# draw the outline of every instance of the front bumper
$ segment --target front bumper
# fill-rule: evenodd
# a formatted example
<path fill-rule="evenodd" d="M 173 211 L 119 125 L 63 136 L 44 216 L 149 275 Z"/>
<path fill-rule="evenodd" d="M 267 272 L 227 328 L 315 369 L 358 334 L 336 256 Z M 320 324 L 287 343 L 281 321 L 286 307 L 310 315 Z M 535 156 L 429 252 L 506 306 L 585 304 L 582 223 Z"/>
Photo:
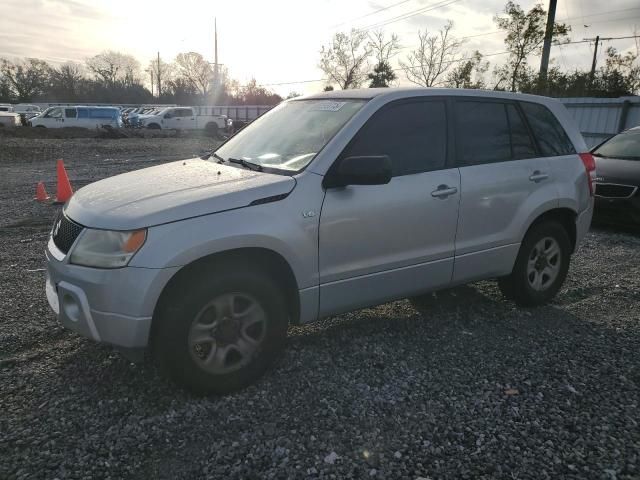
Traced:
<path fill-rule="evenodd" d="M 134 267 L 127 267 L 116 269 L 98 269 L 69 264 L 68 257 L 61 253 L 50 240 L 46 251 L 47 265 L 46 293 L 49 304 L 63 326 L 85 337 L 101 342 L 124 348 L 139 348 L 147 346 L 154 308 L 164 287 L 179 267 L 163 269 L 154 269 Z"/>
<path fill-rule="evenodd" d="M 595 206 L 595 218 L 602 222 L 622 224 L 640 224 L 640 193 L 636 193 L 636 195 L 630 198 L 619 199 L 599 197 L 596 197 Z"/>

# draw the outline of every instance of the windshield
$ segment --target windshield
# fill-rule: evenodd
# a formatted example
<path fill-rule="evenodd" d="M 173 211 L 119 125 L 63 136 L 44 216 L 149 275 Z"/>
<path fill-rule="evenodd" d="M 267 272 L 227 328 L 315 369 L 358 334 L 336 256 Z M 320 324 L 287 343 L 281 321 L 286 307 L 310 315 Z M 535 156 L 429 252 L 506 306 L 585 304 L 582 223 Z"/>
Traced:
<path fill-rule="evenodd" d="M 640 160 L 640 131 L 630 131 L 614 136 L 592 152 L 595 156 L 606 157 L 613 157 L 621 159 L 634 160 Z"/>
<path fill-rule="evenodd" d="M 297 171 L 307 166 L 315 156 L 342 127 L 364 104 L 365 100 L 340 99 L 342 100 L 300 100 L 282 103 L 255 121 L 219 148 L 215 153 L 224 159 L 238 159 L 280 170 Z"/>

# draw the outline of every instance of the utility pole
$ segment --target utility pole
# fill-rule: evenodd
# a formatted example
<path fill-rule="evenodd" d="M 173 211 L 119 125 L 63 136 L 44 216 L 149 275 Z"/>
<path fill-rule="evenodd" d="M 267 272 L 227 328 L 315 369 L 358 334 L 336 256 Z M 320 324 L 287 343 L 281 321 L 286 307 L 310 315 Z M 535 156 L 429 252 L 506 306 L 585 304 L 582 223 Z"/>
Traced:
<path fill-rule="evenodd" d="M 161 89 L 161 66 L 160 62 L 161 62 L 160 58 L 160 54 L 158 51 L 157 56 L 157 87 L 158 97 L 160 97 L 162 92 Z"/>
<path fill-rule="evenodd" d="M 597 59 L 598 46 L 600 39 L 599 35 L 594 39 L 584 39 L 591 41 L 591 40 L 595 40 L 595 44 L 593 57 L 591 69 L 590 74 L 590 82 L 592 81 L 595 74 L 596 65 Z"/>
<path fill-rule="evenodd" d="M 214 16 L 214 60 L 213 83 L 213 93 L 214 97 L 218 92 L 219 78 L 218 53 L 217 30 L 217 20 Z"/>
<path fill-rule="evenodd" d="M 549 61 L 551 44 L 553 35 L 553 31 L 555 19 L 557 0 L 550 0 L 544 41 L 541 61 L 539 74 L 541 83 L 544 87 L 546 83 L 547 74 Z"/>

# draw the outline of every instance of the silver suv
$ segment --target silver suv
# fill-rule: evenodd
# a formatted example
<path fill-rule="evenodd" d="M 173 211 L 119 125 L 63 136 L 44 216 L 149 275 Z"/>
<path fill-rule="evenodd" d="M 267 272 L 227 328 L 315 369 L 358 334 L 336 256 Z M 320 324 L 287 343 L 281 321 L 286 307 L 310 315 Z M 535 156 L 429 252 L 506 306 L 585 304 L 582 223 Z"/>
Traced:
<path fill-rule="evenodd" d="M 143 169 L 96 182 L 77 191 L 54 224 L 46 253 L 48 261 L 47 297 L 61 324 L 80 334 L 137 355 L 147 346 L 161 367 L 178 382 L 198 392 L 228 392 L 249 385 L 268 368 L 285 344 L 288 325 L 304 324 L 323 317 L 483 279 L 496 278 L 503 293 L 519 305 L 534 306 L 550 301 L 564 282 L 572 254 L 590 226 L 593 207 L 594 160 L 562 105 L 552 99 L 519 94 L 445 89 L 368 89 L 326 93 L 283 102 L 206 156 Z"/>

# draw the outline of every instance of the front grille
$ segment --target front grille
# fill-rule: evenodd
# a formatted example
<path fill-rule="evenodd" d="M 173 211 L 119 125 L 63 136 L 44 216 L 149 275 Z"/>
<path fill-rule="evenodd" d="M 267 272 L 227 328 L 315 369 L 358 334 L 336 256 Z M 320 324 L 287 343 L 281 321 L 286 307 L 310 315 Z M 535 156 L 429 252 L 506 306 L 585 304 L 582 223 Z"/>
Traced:
<path fill-rule="evenodd" d="M 62 253 L 67 254 L 69 250 L 83 229 L 84 227 L 72 221 L 61 212 L 57 219 L 55 220 L 52 231 L 53 241 L 56 246 Z"/>
<path fill-rule="evenodd" d="M 627 185 L 609 184 L 597 183 L 596 186 L 595 195 L 599 197 L 608 198 L 628 198 L 634 195 L 638 187 Z"/>

